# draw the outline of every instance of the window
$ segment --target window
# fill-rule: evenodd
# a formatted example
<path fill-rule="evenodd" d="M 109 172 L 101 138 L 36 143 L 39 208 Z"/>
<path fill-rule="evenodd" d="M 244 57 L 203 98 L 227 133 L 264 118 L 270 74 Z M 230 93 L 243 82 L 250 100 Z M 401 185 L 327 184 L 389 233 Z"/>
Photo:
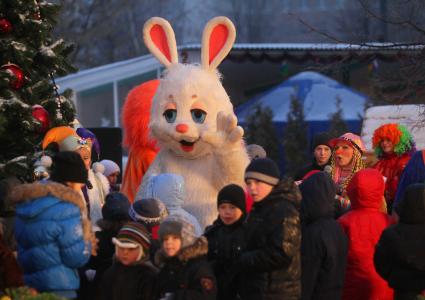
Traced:
<path fill-rule="evenodd" d="M 114 126 L 113 94 L 113 83 L 102 85 L 94 88 L 81 91 L 77 93 L 77 118 L 84 127 L 109 127 Z"/>

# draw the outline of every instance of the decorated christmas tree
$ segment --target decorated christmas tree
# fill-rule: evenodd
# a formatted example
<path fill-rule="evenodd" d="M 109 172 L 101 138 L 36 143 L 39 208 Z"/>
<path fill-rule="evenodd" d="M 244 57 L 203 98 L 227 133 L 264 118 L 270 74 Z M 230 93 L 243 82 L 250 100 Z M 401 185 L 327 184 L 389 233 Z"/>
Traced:
<path fill-rule="evenodd" d="M 54 81 L 54 77 L 63 76 L 76 70 L 65 59 L 72 50 L 72 46 L 67 44 L 61 39 L 55 40 L 52 33 L 60 7 L 55 4 L 39 0 L 1 0 L 0 5 L 0 180 L 9 177 L 16 177 L 22 181 L 32 181 L 34 177 L 34 164 L 41 154 L 40 143 L 44 134 L 49 128 L 62 125 L 67 125 L 74 120 L 75 110 L 70 98 L 72 94 L 69 90 L 60 95 Z"/>

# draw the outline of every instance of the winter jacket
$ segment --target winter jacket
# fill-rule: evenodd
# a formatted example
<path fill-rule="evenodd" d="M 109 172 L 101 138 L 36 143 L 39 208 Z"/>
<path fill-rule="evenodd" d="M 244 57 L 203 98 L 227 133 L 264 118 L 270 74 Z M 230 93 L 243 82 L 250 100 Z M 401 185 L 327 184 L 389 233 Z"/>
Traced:
<path fill-rule="evenodd" d="M 89 201 L 89 214 L 92 225 L 93 230 L 96 231 L 101 230 L 97 225 L 98 220 L 102 219 L 102 207 L 105 201 L 105 196 L 109 193 L 110 189 L 109 183 L 106 177 L 102 173 L 98 172 L 95 173 L 91 168 L 88 173 L 88 178 L 92 186 L 91 190 L 87 188 L 87 194 Z M 82 198 L 85 195 L 81 192 Z"/>
<path fill-rule="evenodd" d="M 394 202 L 394 206 L 397 211 L 397 206 L 402 200 L 404 193 L 405 189 L 410 185 L 416 183 L 425 183 L 425 150 L 421 150 L 414 153 L 403 171 L 398 185 L 396 194 Z"/>
<path fill-rule="evenodd" d="M 334 201 L 336 192 L 336 188 L 330 175 L 324 172 L 320 172 L 304 180 L 300 187 L 302 195 L 301 207 L 302 239 L 301 253 L 302 257 L 302 299 L 323 300 L 341 299 L 348 247 L 348 243 L 347 238 L 339 225 L 334 219 L 335 208 Z"/>
<path fill-rule="evenodd" d="M 181 249 L 175 257 L 167 257 L 161 248 L 155 255 L 155 263 L 160 269 L 158 280 L 159 284 L 160 296 L 172 295 L 172 300 L 212 300 L 216 299 L 217 288 L 214 274 L 210 264 L 208 263 L 206 255 L 208 251 L 208 243 L 205 237 L 200 237 L 192 244 Z"/>
<path fill-rule="evenodd" d="M 349 244 L 346 269 L 344 282 L 343 295 L 342 299 L 351 300 L 360 300 L 375 299 L 386 300 L 392 299 L 393 295 L 393 291 L 388 285 L 376 272 L 373 263 L 373 258 L 375 247 L 383 230 L 391 224 L 391 220 L 388 215 L 379 211 L 382 202 L 385 185 L 381 174 L 376 169 L 363 169 L 356 173 L 351 180 L 347 188 L 347 192 L 352 204 L 351 210 L 337 220 L 348 237 Z"/>
<path fill-rule="evenodd" d="M 247 247 L 235 264 L 241 270 L 243 285 L 241 298 L 258 300 L 267 299 L 299 299 L 301 295 L 301 265 L 300 256 L 301 234 L 299 211 L 301 196 L 299 191 L 292 179 L 282 179 L 266 198 L 254 204 L 245 224 Z"/>
<path fill-rule="evenodd" d="M 376 269 L 380 276 L 386 280 L 391 287 L 395 289 L 395 299 L 416 299 L 416 295 L 425 289 L 425 184 L 414 184 L 407 188 L 403 202 L 400 203 L 399 210 L 399 223 L 391 226 L 383 232 L 375 250 L 374 262 Z"/>
<path fill-rule="evenodd" d="M 101 283 L 98 288 L 98 300 L 155 300 L 159 299 L 158 292 L 158 286 L 157 275 L 158 269 L 149 261 L 146 260 L 134 265 L 126 266 L 122 264 L 118 261 L 114 261 L 113 265 L 104 272 Z"/>
<path fill-rule="evenodd" d="M 318 165 L 315 159 L 313 157 L 312 163 L 306 166 L 305 166 L 297 171 L 294 177 L 294 180 L 297 181 L 302 180 L 305 175 L 310 172 L 314 170 L 323 171 L 326 166 L 329 165 L 330 165 L 330 158 L 327 164 L 322 165 Z"/>
<path fill-rule="evenodd" d="M 225 225 L 219 218 L 211 225 L 207 227 L 204 234 L 208 241 L 208 260 L 212 265 L 217 281 L 218 293 L 217 298 L 221 300 L 229 299 L 230 300 L 235 300 L 240 293 L 239 290 L 241 287 L 240 276 L 239 272 L 231 273 L 233 263 L 239 258 L 244 248 L 245 240 L 244 229 L 242 225 L 244 219 L 242 215 L 241 218 L 233 224 L 229 225 Z"/>
<path fill-rule="evenodd" d="M 75 269 L 82 266 L 88 261 L 90 254 L 90 243 L 91 226 L 87 216 L 86 207 L 79 193 L 59 183 L 49 182 L 45 183 L 24 184 L 15 188 L 14 197 L 17 204 L 16 215 L 15 235 L 18 246 L 18 261 L 23 268 L 25 284 L 40 291 L 71 292 L 77 290 L 79 286 L 79 277 Z"/>
<path fill-rule="evenodd" d="M 144 189 L 140 189 L 135 199 L 157 198 L 162 201 L 166 206 L 170 216 L 173 215 L 181 217 L 194 226 L 196 236 L 202 236 L 203 231 L 197 219 L 191 214 L 182 208 L 184 204 L 185 195 L 185 183 L 183 177 L 177 174 L 166 173 L 155 176 L 152 176 L 146 179 L 147 183 L 144 187 Z"/>
<path fill-rule="evenodd" d="M 385 191 L 384 193 L 387 204 L 387 207 L 391 208 L 394 201 L 395 196 L 399 180 L 404 169 L 410 158 L 410 153 L 404 153 L 403 155 L 399 156 L 394 153 L 392 154 L 383 154 L 383 157 L 377 161 L 373 168 L 378 170 L 386 179 L 385 184 Z"/>

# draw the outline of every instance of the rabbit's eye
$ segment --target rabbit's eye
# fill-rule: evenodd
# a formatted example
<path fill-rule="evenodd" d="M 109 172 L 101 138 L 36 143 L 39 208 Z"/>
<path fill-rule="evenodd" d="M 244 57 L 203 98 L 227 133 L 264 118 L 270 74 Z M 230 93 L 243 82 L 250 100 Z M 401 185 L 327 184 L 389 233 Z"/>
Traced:
<path fill-rule="evenodd" d="M 175 109 L 167 109 L 163 114 L 163 115 L 168 123 L 173 123 L 175 121 L 177 114 L 177 110 Z"/>
<path fill-rule="evenodd" d="M 205 120 L 206 116 L 206 112 L 200 109 L 192 109 L 191 111 L 191 115 L 194 122 L 202 124 Z"/>

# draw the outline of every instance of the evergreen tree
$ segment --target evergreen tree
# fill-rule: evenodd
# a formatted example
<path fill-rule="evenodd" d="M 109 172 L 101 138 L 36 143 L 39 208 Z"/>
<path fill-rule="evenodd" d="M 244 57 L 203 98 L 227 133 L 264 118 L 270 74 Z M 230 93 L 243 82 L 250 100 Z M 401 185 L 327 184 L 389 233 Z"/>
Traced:
<path fill-rule="evenodd" d="M 307 133 L 307 125 L 305 121 L 304 111 L 302 103 L 295 96 L 291 95 L 290 111 L 287 115 L 287 121 L 284 133 L 283 145 L 284 149 L 287 174 L 293 176 L 296 170 L 307 163 L 308 157 L 307 152 L 308 148 Z"/>
<path fill-rule="evenodd" d="M 53 77 L 65 75 L 76 70 L 65 59 L 73 48 L 61 39 L 55 41 L 52 37 L 52 31 L 55 24 L 55 18 L 59 11 L 60 6 L 41 0 L 1 0 L 0 5 L 0 170 L 0 179 L 13 176 L 17 177 L 22 181 L 31 181 L 33 177 L 33 163 L 40 154 L 40 143 L 44 134 L 49 128 L 62 125 L 67 125 L 74 120 L 75 109 L 70 99 L 72 93 L 68 90 L 59 96 Z"/>
<path fill-rule="evenodd" d="M 329 132 L 331 136 L 336 137 L 340 136 L 345 133 L 348 132 L 348 128 L 343 118 L 343 114 L 341 104 L 341 100 L 337 95 L 336 100 L 336 112 L 330 115 L 330 125 Z"/>
<path fill-rule="evenodd" d="M 266 107 L 257 106 L 252 114 L 247 117 L 245 129 L 246 144 L 257 144 L 261 146 L 266 150 L 267 156 L 277 162 L 279 162 L 279 149 L 278 140 L 275 128 L 273 122 L 273 113 L 270 108 Z"/>

